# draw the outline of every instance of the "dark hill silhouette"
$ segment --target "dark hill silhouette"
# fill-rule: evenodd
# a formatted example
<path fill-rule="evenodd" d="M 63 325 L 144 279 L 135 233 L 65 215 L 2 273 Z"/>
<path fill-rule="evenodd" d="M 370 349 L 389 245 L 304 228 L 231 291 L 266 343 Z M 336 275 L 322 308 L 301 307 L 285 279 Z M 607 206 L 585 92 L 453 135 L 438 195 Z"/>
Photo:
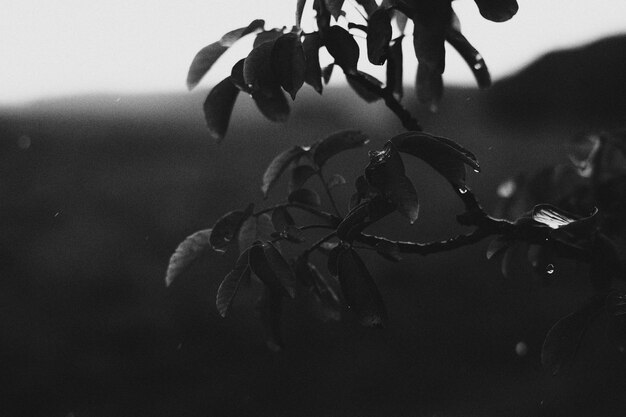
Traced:
<path fill-rule="evenodd" d="M 490 111 L 496 116 L 517 123 L 554 121 L 571 122 L 593 126 L 622 125 L 626 120 L 626 35 L 603 39 L 582 47 L 549 53 L 513 76 L 496 83 L 488 94 Z"/>

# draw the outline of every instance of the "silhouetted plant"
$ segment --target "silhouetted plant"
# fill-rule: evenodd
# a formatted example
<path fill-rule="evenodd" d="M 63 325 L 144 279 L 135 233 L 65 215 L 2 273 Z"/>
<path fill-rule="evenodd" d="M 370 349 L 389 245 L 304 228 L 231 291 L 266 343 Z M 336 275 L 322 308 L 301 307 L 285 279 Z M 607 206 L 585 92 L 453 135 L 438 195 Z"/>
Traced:
<path fill-rule="evenodd" d="M 487 258 L 501 258 L 504 275 L 518 261 L 514 255 L 524 252 L 536 274 L 547 280 L 562 257 L 587 263 L 594 294 L 581 309 L 557 322 L 547 335 L 542 352 L 542 363 L 555 373 L 574 356 L 588 323 L 604 309 L 614 326 L 624 333 L 626 310 L 626 295 L 613 290 L 613 281 L 625 278 L 626 135 L 622 132 L 593 135 L 579 141 L 570 166 L 558 166 L 542 172 L 529 181 L 521 177 L 504 182 L 497 190 L 503 201 L 497 213 L 507 219 L 493 217 L 486 212 L 466 183 L 466 166 L 479 173 L 481 167 L 472 152 L 450 139 L 423 132 L 416 118 L 401 104 L 403 68 L 402 44 L 407 18 L 413 22 L 413 44 L 418 64 L 416 87 L 419 101 L 433 108 L 442 95 L 446 40 L 464 57 L 481 88 L 490 86 L 490 76 L 483 59 L 462 34 L 449 0 L 389 0 L 380 5 L 373 0 L 358 0 L 358 9 L 367 19 L 367 26 L 346 21 L 343 1 L 315 0 L 312 5 L 316 13 L 317 32 L 303 33 L 300 24 L 306 0 L 297 1 L 296 24 L 289 32 L 284 28 L 265 29 L 262 19 L 224 35 L 220 40 L 202 49 L 193 60 L 186 82 L 193 89 L 221 55 L 242 36 L 256 34 L 253 50 L 233 66 L 231 74 L 212 88 L 203 106 L 210 135 L 219 141 L 224 138 L 236 98 L 240 91 L 249 94 L 265 117 L 279 123 L 289 116 L 287 93 L 294 99 L 305 82 L 321 94 L 335 67 L 342 69 L 350 86 L 366 101 L 383 100 L 408 131 L 390 138 L 381 150 L 369 151 L 369 163 L 357 180 L 345 216 L 334 198 L 333 189 L 347 182 L 341 174 L 325 175 L 326 161 L 345 151 L 361 148 L 369 142 L 365 134 L 356 130 L 342 130 L 309 145 L 294 145 L 271 160 L 262 178 L 261 192 L 267 196 L 282 175 L 290 176 L 285 202 L 256 210 L 254 205 L 224 214 L 210 229 L 198 231 L 183 241 L 172 255 L 165 279 L 169 286 L 207 247 L 219 252 L 238 251 L 238 258 L 231 272 L 223 280 L 217 292 L 216 308 L 225 318 L 242 286 L 256 276 L 264 288 L 257 305 L 270 348 L 277 351 L 282 345 L 280 330 L 281 307 L 286 299 L 304 296 L 314 299 L 319 317 L 328 320 L 339 319 L 347 306 L 364 326 L 383 326 L 387 318 L 384 300 L 356 249 L 370 249 L 389 261 L 399 262 L 402 254 L 428 254 L 451 250 L 494 237 L 487 251 Z M 469 233 L 434 242 L 396 241 L 366 233 L 367 227 L 396 211 L 413 223 L 418 218 L 420 204 L 415 186 L 406 173 L 403 159 L 406 155 L 420 159 L 445 178 L 465 209 L 455 220 L 474 229 Z M 506 21 L 517 12 L 516 0 L 475 0 L 483 17 L 495 21 Z M 351 32 L 365 32 L 368 61 L 387 67 L 385 84 L 357 68 L 360 49 Z M 321 209 L 321 197 L 307 185 L 315 178 L 321 182 L 333 213 Z M 335 61 L 322 69 L 319 59 L 319 49 L 325 47 Z M 328 258 L 325 269 L 315 265 L 310 254 L 319 252 Z M 308 244 L 308 230 L 325 229 L 328 234 Z M 292 216 L 296 211 L 308 212 L 308 217 Z M 399 35 L 393 38 L 393 23 Z M 295 250 L 297 256 L 284 255 Z"/>

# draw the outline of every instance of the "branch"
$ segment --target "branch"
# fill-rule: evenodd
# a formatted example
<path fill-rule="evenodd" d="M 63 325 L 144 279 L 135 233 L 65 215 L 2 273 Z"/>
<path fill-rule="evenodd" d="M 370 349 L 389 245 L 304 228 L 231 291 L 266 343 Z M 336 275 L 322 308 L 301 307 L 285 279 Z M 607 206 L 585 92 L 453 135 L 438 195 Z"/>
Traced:
<path fill-rule="evenodd" d="M 422 128 L 418 122 L 409 111 L 405 109 L 399 101 L 394 97 L 393 92 L 373 83 L 360 73 L 352 71 L 345 71 L 345 75 L 351 80 L 358 83 L 369 91 L 383 99 L 386 105 L 399 119 L 404 127 L 409 131 L 422 131 Z"/>
<path fill-rule="evenodd" d="M 296 208 L 301 210 L 306 211 L 318 217 L 327 221 L 335 227 L 341 222 L 341 218 L 331 213 L 326 212 L 304 204 L 295 202 L 286 203 L 278 204 L 274 206 L 263 209 L 253 214 L 256 218 L 257 217 L 262 214 L 267 213 L 279 208 Z"/>

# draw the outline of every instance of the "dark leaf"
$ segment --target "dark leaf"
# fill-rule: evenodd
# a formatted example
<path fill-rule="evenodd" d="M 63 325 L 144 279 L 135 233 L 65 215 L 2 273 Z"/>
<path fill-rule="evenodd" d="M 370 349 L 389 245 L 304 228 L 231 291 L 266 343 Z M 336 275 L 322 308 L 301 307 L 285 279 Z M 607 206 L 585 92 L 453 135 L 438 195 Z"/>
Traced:
<path fill-rule="evenodd" d="M 273 92 L 269 93 L 257 92 L 252 95 L 256 105 L 264 116 L 269 120 L 275 122 L 285 122 L 288 118 L 290 111 L 289 104 L 285 95 L 278 85 Z"/>
<path fill-rule="evenodd" d="M 201 49 L 193 59 L 188 72 L 187 79 L 187 87 L 190 91 L 197 85 L 218 59 L 228 48 L 227 46 L 223 46 L 219 41 L 217 41 Z"/>
<path fill-rule="evenodd" d="M 368 142 L 367 136 L 362 133 L 362 132 L 354 130 L 342 130 L 334 133 L 323 139 L 315 148 L 313 158 L 316 165 L 320 167 L 324 165 L 327 160 L 341 152 L 351 149 L 363 146 Z"/>
<path fill-rule="evenodd" d="M 441 74 L 431 70 L 427 65 L 419 65 L 418 67 L 416 81 L 417 96 L 420 103 L 428 105 L 433 112 L 437 110 L 438 103 L 443 93 L 443 82 Z"/>
<path fill-rule="evenodd" d="M 398 211 L 409 219 L 411 223 L 415 222 L 418 217 L 419 211 L 419 204 L 416 191 L 410 180 L 406 177 L 405 172 L 404 165 L 399 155 L 393 142 L 388 141 L 383 151 L 375 152 L 370 152 L 370 163 L 365 170 L 367 179 L 369 184 L 377 189 L 383 194 L 384 198 L 394 203 Z"/>
<path fill-rule="evenodd" d="M 377 244 L 375 248 L 378 254 L 379 254 L 386 259 L 394 262 L 398 262 L 402 260 L 402 258 L 400 254 L 400 250 L 397 244 L 390 241 L 384 240 Z"/>
<path fill-rule="evenodd" d="M 324 81 L 325 84 L 328 84 L 330 80 L 333 71 L 334 65 L 335 64 L 329 64 L 329 65 L 322 69 L 322 77 Z"/>
<path fill-rule="evenodd" d="M 340 66 L 346 72 L 351 71 L 355 71 L 359 57 L 359 49 L 358 45 L 351 35 L 343 28 L 335 25 L 329 28 L 326 34 L 325 45 L 328 51 L 334 59 L 336 64 Z"/>
<path fill-rule="evenodd" d="M 301 26 L 301 22 L 306 0 L 297 0 L 296 11 L 296 26 L 299 27 Z"/>
<path fill-rule="evenodd" d="M 617 278 L 623 278 L 626 272 L 621 262 L 618 250 L 615 244 L 609 237 L 602 233 L 597 232 L 594 237 L 591 249 L 591 260 L 590 275 L 591 281 L 595 289 L 599 291 L 603 291 L 608 290 L 611 286 L 612 279 Z"/>
<path fill-rule="evenodd" d="M 280 84 L 274 71 L 272 64 L 272 53 L 275 42 L 266 42 L 261 44 L 252 50 L 245 59 L 243 67 L 243 75 L 245 83 L 249 86 L 254 93 L 260 93 L 265 96 L 272 97 L 276 95 L 276 91 Z"/>
<path fill-rule="evenodd" d="M 232 211 L 225 214 L 214 224 L 212 233 L 210 237 L 210 243 L 213 249 L 220 252 L 225 252 L 227 247 L 231 244 L 238 234 L 243 222 L 252 214 L 253 208 L 254 207 L 251 203 L 244 211 Z"/>
<path fill-rule="evenodd" d="M 413 41 L 415 54 L 418 60 L 419 65 L 424 70 L 428 69 L 428 74 L 436 75 L 440 76 L 443 72 L 445 67 L 445 49 L 444 45 L 446 29 L 450 20 L 451 10 L 449 16 L 433 16 L 423 15 L 414 19 L 414 26 Z"/>
<path fill-rule="evenodd" d="M 402 41 L 404 37 L 402 36 L 394 41 L 390 47 L 388 57 L 386 72 L 386 76 L 387 88 L 391 90 L 396 98 L 399 99 L 403 96 L 403 62 Z"/>
<path fill-rule="evenodd" d="M 396 23 L 397 26 L 400 33 L 403 34 L 405 30 L 408 19 L 408 17 L 403 13 L 397 10 L 394 10 L 394 15 Z"/>
<path fill-rule="evenodd" d="M 291 172 L 291 179 L 289 185 L 289 191 L 291 192 L 302 187 L 307 181 L 310 177 L 316 174 L 316 170 L 309 165 L 300 165 L 293 168 Z"/>
<path fill-rule="evenodd" d="M 275 230 L 280 233 L 287 229 L 288 226 L 293 226 L 295 223 L 293 218 L 285 207 L 279 207 L 274 209 L 272 213 L 271 220 Z"/>
<path fill-rule="evenodd" d="M 315 191 L 305 188 L 301 188 L 296 190 L 289 194 L 288 199 L 289 203 L 299 203 L 316 207 L 319 207 L 321 204 L 321 200 L 319 196 Z"/>
<path fill-rule="evenodd" d="M 262 28 L 264 24 L 264 20 L 255 20 L 247 27 L 234 30 L 224 35 L 220 41 L 215 42 L 200 50 L 193 59 L 188 72 L 187 79 L 187 86 L 189 90 L 193 89 L 210 69 L 220 56 L 237 40 L 247 34 Z"/>
<path fill-rule="evenodd" d="M 373 199 L 364 201 L 353 208 L 349 212 L 337 227 L 337 236 L 344 241 L 351 242 L 368 226 L 396 210 L 397 205 L 382 197 L 378 197 Z"/>
<path fill-rule="evenodd" d="M 258 240 L 257 235 L 257 220 L 254 216 L 250 216 L 244 220 L 239 229 L 238 240 L 239 252 L 242 253 L 249 248 Z"/>
<path fill-rule="evenodd" d="M 258 34 L 257 35 L 253 44 L 253 49 L 264 43 L 269 42 L 273 42 L 277 40 L 284 33 L 282 29 L 273 28 L 273 29 L 267 31 L 263 31 Z"/>
<path fill-rule="evenodd" d="M 317 304 L 318 308 L 314 310 L 319 318 L 324 321 L 336 321 L 340 320 L 342 307 L 340 300 L 335 290 L 327 278 L 324 277 L 314 265 L 309 263 L 308 265 L 312 279 L 314 284 L 312 293 Z"/>
<path fill-rule="evenodd" d="M 318 32 L 313 32 L 313 33 L 306 35 L 302 45 L 306 62 L 304 81 L 315 89 L 319 93 L 321 94 L 323 90 L 322 81 L 322 72 L 319 59 L 319 51 L 321 44 L 320 36 Z"/>
<path fill-rule="evenodd" d="M 382 65 L 386 61 L 388 53 L 389 45 L 392 35 L 391 19 L 386 9 L 382 8 L 378 8 L 369 18 L 367 32 L 367 44 L 368 58 L 371 63 L 377 65 Z"/>
<path fill-rule="evenodd" d="M 557 374 L 562 368 L 570 363 L 574 359 L 586 330 L 595 315 L 604 306 L 604 301 L 602 297 L 594 297 L 581 308 L 575 312 L 559 320 L 549 331 L 544 341 L 541 354 L 541 360 L 543 365 L 551 371 L 553 375 Z"/>
<path fill-rule="evenodd" d="M 271 240 L 271 235 L 274 231 L 274 227 L 272 223 L 270 215 L 265 213 L 257 216 L 257 224 L 256 228 L 257 232 L 257 240 L 263 241 L 263 242 Z"/>
<path fill-rule="evenodd" d="M 346 184 L 347 182 L 345 178 L 339 174 L 333 174 L 333 176 L 327 181 L 327 185 L 330 189 Z"/>
<path fill-rule="evenodd" d="M 274 352 L 282 351 L 283 345 L 281 326 L 282 300 L 281 293 L 270 288 L 264 286 L 262 294 L 257 303 L 256 309 L 259 313 L 260 319 L 264 329 L 267 347 Z"/>
<path fill-rule="evenodd" d="M 306 241 L 304 234 L 298 227 L 294 226 L 287 226 L 280 235 L 283 238 L 293 243 L 302 243 Z"/>
<path fill-rule="evenodd" d="M 230 81 L 240 90 L 245 92 L 249 94 L 252 92 L 245 82 L 243 75 L 243 67 L 245 59 L 241 59 L 233 66 L 231 70 Z"/>
<path fill-rule="evenodd" d="M 234 106 L 236 100 L 240 90 L 232 83 L 229 76 L 219 83 L 215 85 L 205 100 L 203 107 L 205 118 L 210 135 L 219 142 L 223 139 L 226 133 Z"/>
<path fill-rule="evenodd" d="M 289 93 L 294 101 L 297 93 L 302 86 L 304 82 L 306 62 L 302 45 L 299 36 L 293 33 L 288 33 L 279 37 L 274 43 L 274 47 L 272 51 L 272 65 L 274 73 L 277 75 L 279 82 L 283 89 Z"/>
<path fill-rule="evenodd" d="M 293 279 L 288 276 L 291 272 L 288 265 L 280 253 L 269 243 L 266 243 L 261 245 L 257 244 L 252 246 L 249 251 L 249 262 L 252 272 L 268 287 L 274 291 L 293 298 L 295 294 Z"/>
<path fill-rule="evenodd" d="M 350 86 L 357 94 L 360 97 L 367 102 L 370 103 L 380 100 L 382 97 L 378 93 L 378 89 L 383 85 L 381 81 L 362 71 L 358 70 L 355 72 L 346 74 L 347 80 Z"/>
<path fill-rule="evenodd" d="M 527 253 L 528 260 L 532 268 L 534 275 L 541 279 L 544 284 L 549 284 L 551 282 L 556 270 L 554 264 L 556 256 L 555 255 L 553 245 L 548 242 L 541 245 L 530 244 Z"/>
<path fill-rule="evenodd" d="M 358 2 L 365 10 L 368 15 L 370 15 L 375 12 L 375 11 L 378 7 L 378 5 L 375 0 L 357 0 L 357 4 Z"/>
<path fill-rule="evenodd" d="M 489 71 L 482 56 L 459 31 L 453 28 L 449 28 L 446 34 L 446 39 L 455 49 L 465 61 L 472 71 L 479 87 L 482 89 L 487 88 L 491 85 L 491 79 Z"/>
<path fill-rule="evenodd" d="M 516 0 L 475 0 L 476 3 L 482 16 L 487 19 L 496 22 L 502 22 L 510 19 L 518 12 L 518 5 Z"/>
<path fill-rule="evenodd" d="M 231 306 L 242 282 L 250 279 L 251 273 L 248 257 L 249 257 L 249 251 L 245 250 L 240 256 L 237 261 L 233 270 L 229 273 L 226 276 L 218 288 L 216 299 L 216 306 L 218 311 L 222 317 L 226 317 L 227 313 Z"/>
<path fill-rule="evenodd" d="M 338 276 L 342 292 L 349 307 L 354 311 L 360 322 L 363 326 L 371 326 L 382 327 L 386 319 L 386 310 L 381 296 L 375 283 L 362 260 L 353 249 L 343 249 L 338 256 Z"/>
<path fill-rule="evenodd" d="M 171 285 L 175 278 L 179 276 L 189 265 L 192 262 L 200 256 L 204 250 L 210 247 L 210 240 L 212 229 L 206 229 L 197 232 L 187 237 L 184 241 L 179 244 L 169 261 L 165 279 L 166 285 L 167 286 Z"/>
<path fill-rule="evenodd" d="M 470 152 L 452 140 L 441 137 L 434 136 L 423 132 L 407 132 L 391 138 L 391 141 L 400 152 L 408 153 L 421 159 L 430 165 L 449 181 L 454 187 L 461 187 L 465 185 L 465 163 L 476 171 L 480 170 L 476 157 Z"/>
<path fill-rule="evenodd" d="M 344 1 L 345 0 L 324 0 L 327 8 L 328 10 L 335 20 L 337 20 L 342 13 L 342 8 Z"/>
<path fill-rule="evenodd" d="M 276 182 L 288 166 L 295 162 L 300 158 L 304 156 L 308 151 L 302 147 L 296 145 L 284 151 L 275 157 L 266 169 L 264 175 L 261 189 L 263 193 L 264 197 L 266 197 L 270 189 Z"/>

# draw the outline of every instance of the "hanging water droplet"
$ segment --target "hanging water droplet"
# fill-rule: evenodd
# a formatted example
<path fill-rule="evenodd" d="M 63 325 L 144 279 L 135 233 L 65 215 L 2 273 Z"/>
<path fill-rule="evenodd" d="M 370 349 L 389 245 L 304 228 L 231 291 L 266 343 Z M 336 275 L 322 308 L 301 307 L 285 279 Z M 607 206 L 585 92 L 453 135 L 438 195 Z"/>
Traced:
<path fill-rule="evenodd" d="M 548 264 L 546 267 L 546 273 L 549 274 L 553 274 L 555 272 L 555 268 L 553 264 Z"/>
<path fill-rule="evenodd" d="M 479 173 L 481 171 L 477 169 L 473 169 L 473 170 L 475 173 Z"/>
<path fill-rule="evenodd" d="M 522 341 L 521 341 L 516 344 L 515 349 L 516 354 L 521 357 L 525 356 L 528 352 L 528 347 L 526 343 Z"/>
<path fill-rule="evenodd" d="M 480 62 L 477 63 L 473 65 L 475 66 L 473 66 L 475 70 L 480 70 L 483 66 L 484 65 Z"/>
<path fill-rule="evenodd" d="M 506 198 L 510 198 L 515 192 L 517 187 L 515 181 L 511 179 L 508 180 L 500 184 L 497 189 L 497 194 L 499 197 Z"/>
<path fill-rule="evenodd" d="M 458 189 L 458 190 L 460 194 L 466 194 L 468 191 L 469 190 L 465 187 L 463 186 Z"/>

